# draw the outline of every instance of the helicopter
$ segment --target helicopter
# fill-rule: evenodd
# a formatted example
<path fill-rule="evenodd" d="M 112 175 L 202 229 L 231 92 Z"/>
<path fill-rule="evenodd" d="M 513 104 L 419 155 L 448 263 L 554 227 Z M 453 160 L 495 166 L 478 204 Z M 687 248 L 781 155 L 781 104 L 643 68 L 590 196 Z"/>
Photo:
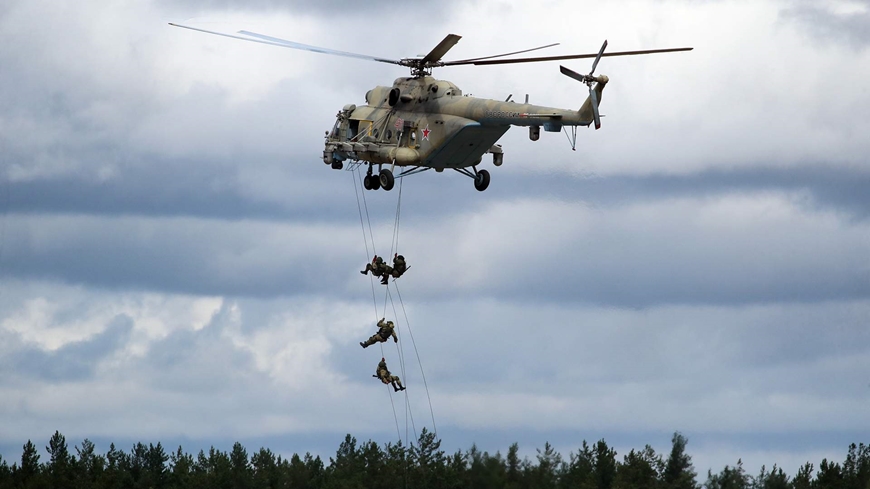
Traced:
<path fill-rule="evenodd" d="M 368 168 L 362 184 L 368 190 L 392 190 L 397 179 L 433 169 L 437 172 L 451 169 L 472 178 L 477 191 L 488 189 L 491 177 L 487 170 L 477 168 L 485 154 L 491 154 L 494 167 L 502 166 L 505 154 L 497 141 L 513 126 L 529 127 L 529 139 L 537 141 L 543 128 L 545 132 L 565 132 L 573 149 L 576 149 L 577 126 L 601 128 L 599 106 L 608 77 L 594 74 L 600 59 L 606 57 L 689 51 L 692 47 L 613 52 L 605 53 L 606 39 L 597 53 L 553 56 L 498 59 L 551 47 L 558 43 L 502 54 L 443 62 L 443 57 L 462 37 L 450 33 L 426 55 L 395 60 L 313 46 L 243 30 L 231 35 L 170 22 L 172 26 L 263 44 L 410 67 L 410 76 L 397 78 L 391 86 L 378 86 L 366 92 L 365 105 L 346 104 L 336 115 L 336 121 L 331 131 L 326 131 L 322 162 L 340 171 L 347 161 L 353 169 L 366 164 Z M 561 109 L 529 104 L 527 94 L 524 103 L 513 102 L 511 94 L 505 101 L 472 97 L 451 82 L 432 78 L 432 68 L 465 65 L 488 65 L 566 60 L 594 57 L 590 73 L 581 74 L 560 65 L 560 72 L 588 86 L 589 94 L 579 110 Z"/>

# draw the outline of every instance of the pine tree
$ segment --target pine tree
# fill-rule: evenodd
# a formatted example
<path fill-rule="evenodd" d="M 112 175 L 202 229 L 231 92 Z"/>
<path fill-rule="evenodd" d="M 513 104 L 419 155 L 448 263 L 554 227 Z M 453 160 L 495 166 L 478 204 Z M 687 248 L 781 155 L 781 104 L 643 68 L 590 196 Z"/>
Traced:
<path fill-rule="evenodd" d="M 663 480 L 665 489 L 696 489 L 698 486 L 696 480 L 696 473 L 691 462 L 691 458 L 686 452 L 687 439 L 680 432 L 675 432 L 672 439 L 672 449 L 666 463 L 663 475 Z"/>
<path fill-rule="evenodd" d="M 49 455 L 49 462 L 47 467 L 48 477 L 52 487 L 59 488 L 70 487 L 72 479 L 72 469 L 73 459 L 69 452 L 64 436 L 57 431 L 52 436 L 46 449 Z"/>

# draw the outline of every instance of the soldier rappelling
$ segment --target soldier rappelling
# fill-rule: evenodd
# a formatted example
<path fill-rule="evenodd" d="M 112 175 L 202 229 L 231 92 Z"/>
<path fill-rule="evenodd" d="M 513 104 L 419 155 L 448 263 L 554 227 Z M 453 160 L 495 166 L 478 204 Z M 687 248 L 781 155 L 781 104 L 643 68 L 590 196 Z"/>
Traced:
<path fill-rule="evenodd" d="M 376 374 L 372 376 L 378 378 L 383 384 L 391 384 L 396 392 L 407 389 L 402 384 L 399 377 L 391 374 L 386 365 L 385 358 L 382 358 L 377 367 Z"/>
<path fill-rule="evenodd" d="M 365 348 L 374 344 L 386 342 L 391 336 L 397 344 L 398 338 L 395 329 L 395 324 L 391 321 L 385 321 L 384 317 L 376 324 L 379 328 L 378 332 L 373 335 L 365 342 L 360 342 L 360 346 Z"/>

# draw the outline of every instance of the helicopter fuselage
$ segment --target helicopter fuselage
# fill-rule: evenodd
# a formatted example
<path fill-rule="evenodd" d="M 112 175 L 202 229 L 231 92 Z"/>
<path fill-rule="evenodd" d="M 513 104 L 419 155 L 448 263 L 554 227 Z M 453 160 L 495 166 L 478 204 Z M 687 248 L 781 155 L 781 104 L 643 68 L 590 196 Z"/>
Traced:
<path fill-rule="evenodd" d="M 530 139 L 537 140 L 542 127 L 548 132 L 561 132 L 564 126 L 589 126 L 594 120 L 589 98 L 579 110 L 568 110 L 530 104 L 479 98 L 463 95 L 461 90 L 451 82 L 426 76 L 398 78 L 391 87 L 379 86 L 367 92 L 365 106 L 346 105 L 338 114 L 336 123 L 332 131 L 327 133 L 323 161 L 339 169 L 343 160 L 361 161 L 376 164 L 433 168 L 438 172 L 448 168 L 462 168 L 473 167 L 480 163 L 484 154 L 492 152 L 494 165 L 499 166 L 503 160 L 503 151 L 496 143 L 511 126 L 530 126 Z M 594 90 L 599 101 L 608 77 L 599 76 Z"/>

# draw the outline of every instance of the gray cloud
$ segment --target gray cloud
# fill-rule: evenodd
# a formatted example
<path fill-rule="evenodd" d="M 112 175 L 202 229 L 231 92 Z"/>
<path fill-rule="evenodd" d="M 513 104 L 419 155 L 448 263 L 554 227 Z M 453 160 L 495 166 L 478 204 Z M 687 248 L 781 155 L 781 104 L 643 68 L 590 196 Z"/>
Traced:
<path fill-rule="evenodd" d="M 853 3 L 861 7 L 856 10 L 844 12 L 837 12 L 835 5 L 823 5 L 812 2 L 801 2 L 796 6 L 784 9 L 782 14 L 785 19 L 792 20 L 800 24 L 804 28 L 818 38 L 827 41 L 842 42 L 844 41 L 856 49 L 863 49 L 870 45 L 870 3 L 866 0 L 860 0 Z"/>
<path fill-rule="evenodd" d="M 125 315 L 119 315 L 109 322 L 103 331 L 85 340 L 67 343 L 55 350 L 47 350 L 39 346 L 24 343 L 13 334 L 5 331 L 0 332 L 12 346 L 4 357 L 7 372 L 14 372 L 16 378 L 32 379 L 55 382 L 69 382 L 87 380 L 92 378 L 101 363 L 125 345 L 133 328 L 133 320 Z"/>

